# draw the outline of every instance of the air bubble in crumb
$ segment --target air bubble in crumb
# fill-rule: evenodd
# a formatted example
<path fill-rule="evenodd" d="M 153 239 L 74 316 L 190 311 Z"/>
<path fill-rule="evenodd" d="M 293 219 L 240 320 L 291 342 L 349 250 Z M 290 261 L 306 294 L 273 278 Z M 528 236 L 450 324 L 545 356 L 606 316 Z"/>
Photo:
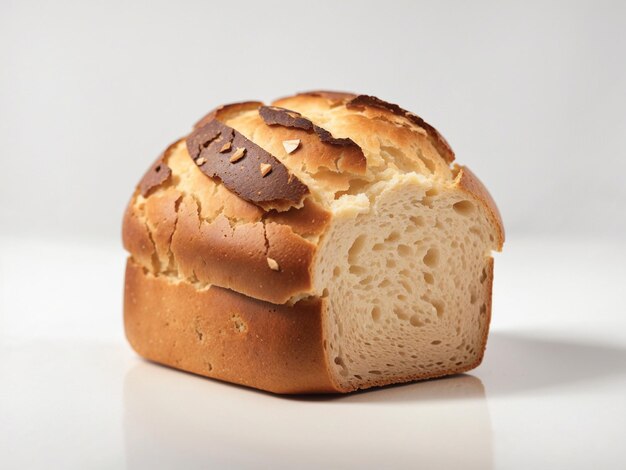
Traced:
<path fill-rule="evenodd" d="M 411 215 L 410 220 L 413 224 L 414 225 L 420 227 L 424 225 L 424 218 L 421 216 L 412 216 Z"/>
<path fill-rule="evenodd" d="M 373 309 L 372 307 L 371 314 L 372 318 L 375 322 L 379 321 L 381 316 L 381 312 L 379 307 L 374 307 Z"/>
<path fill-rule="evenodd" d="M 397 251 L 399 256 L 404 257 L 408 257 L 412 256 L 412 250 L 408 245 L 404 244 L 399 244 L 397 247 Z"/>
<path fill-rule="evenodd" d="M 475 205 L 471 202 L 466 200 L 462 200 L 452 205 L 454 211 L 463 216 L 468 216 L 472 215 L 475 210 Z"/>
<path fill-rule="evenodd" d="M 435 309 L 437 316 L 439 317 L 443 316 L 444 312 L 444 306 L 443 302 L 437 300 L 433 300 L 435 301 L 432 301 L 432 304 Z"/>
<path fill-rule="evenodd" d="M 385 242 L 388 243 L 393 243 L 397 242 L 400 238 L 400 236 L 398 232 L 393 231 L 385 238 Z"/>
<path fill-rule="evenodd" d="M 363 249 L 365 242 L 367 238 L 366 235 L 361 235 L 356 238 L 348 252 L 348 262 L 352 265 L 356 264 L 359 255 Z"/>
<path fill-rule="evenodd" d="M 430 248 L 425 255 L 423 259 L 424 263 L 431 268 L 437 266 L 439 259 L 439 252 L 437 248 Z"/>

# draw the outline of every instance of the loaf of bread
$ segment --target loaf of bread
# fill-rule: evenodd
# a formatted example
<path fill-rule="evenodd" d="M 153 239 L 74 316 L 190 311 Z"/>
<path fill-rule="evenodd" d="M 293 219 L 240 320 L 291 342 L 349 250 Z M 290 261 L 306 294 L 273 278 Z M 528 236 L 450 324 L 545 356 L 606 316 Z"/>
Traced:
<path fill-rule="evenodd" d="M 126 270 L 124 316 L 127 338 L 138 354 L 150 360 L 204 376 L 279 393 L 343 392 L 464 372 L 478 366 L 484 354 L 490 320 L 493 271 L 492 251 L 501 249 L 505 236 L 499 211 L 484 186 L 467 167 L 455 165 L 453 151 L 439 132 L 418 116 L 372 96 L 319 91 L 278 99 L 270 107 L 256 101 L 220 106 L 199 121 L 188 136 L 170 145 L 142 178 L 128 206 L 123 223 L 123 243 L 129 254 Z"/>

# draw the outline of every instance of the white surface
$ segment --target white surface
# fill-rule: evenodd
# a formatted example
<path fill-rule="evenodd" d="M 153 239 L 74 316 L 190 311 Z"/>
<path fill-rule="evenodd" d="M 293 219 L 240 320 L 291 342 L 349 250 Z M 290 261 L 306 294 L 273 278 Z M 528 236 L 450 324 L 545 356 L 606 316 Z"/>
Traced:
<path fill-rule="evenodd" d="M 210 2 L 201 0 L 151 1 L 108 0 L 104 2 L 1 0 L 0 11 L 0 159 L 5 177 L 0 187 L 0 224 L 22 235 L 47 235 L 117 239 L 121 215 L 131 190 L 154 158 L 171 142 L 188 133 L 193 123 L 217 104 L 250 99 L 268 100 L 306 89 L 338 89 L 373 94 L 418 113 L 440 130 L 456 150 L 459 161 L 474 170 L 490 189 L 503 212 L 508 231 L 535 234 L 607 233 L 626 232 L 626 186 L 622 181 L 626 170 L 626 1 L 437 1 L 317 0 L 313 2 L 245 1 Z"/>
<path fill-rule="evenodd" d="M 512 239 L 497 258 L 493 326 L 485 362 L 471 374 L 338 397 L 283 398 L 194 376 L 144 362 L 133 353 L 123 340 L 121 325 L 122 249 L 4 238 L 0 240 L 0 468 L 328 468 L 582 468 L 622 469 L 626 458 L 626 314 L 622 297 L 626 276 L 626 248 L 620 240 L 573 241 Z"/>

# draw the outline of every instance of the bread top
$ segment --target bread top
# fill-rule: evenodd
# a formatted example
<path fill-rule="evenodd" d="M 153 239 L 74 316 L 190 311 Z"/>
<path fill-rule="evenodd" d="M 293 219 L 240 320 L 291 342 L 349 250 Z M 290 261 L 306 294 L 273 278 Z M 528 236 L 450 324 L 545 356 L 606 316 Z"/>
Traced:
<path fill-rule="evenodd" d="M 465 167 L 453 165 L 454 153 L 441 134 L 421 118 L 395 105 L 370 96 L 336 92 L 314 91 L 279 99 L 268 105 L 258 102 L 237 103 L 216 108 L 199 121 L 189 135 L 171 145 L 156 160 L 140 181 L 124 217 L 123 236 L 124 245 L 134 259 L 152 274 L 170 277 L 173 282 L 187 281 L 201 290 L 215 284 L 256 298 L 279 304 L 291 302 L 310 293 L 313 285 L 313 269 L 320 240 L 333 220 L 334 208 L 340 201 L 342 208 L 380 182 L 388 180 L 399 173 L 416 173 L 442 187 L 453 187 L 468 194 L 484 206 L 495 233 L 494 249 L 500 249 L 504 240 L 502 221 L 495 203 L 478 178 Z"/>

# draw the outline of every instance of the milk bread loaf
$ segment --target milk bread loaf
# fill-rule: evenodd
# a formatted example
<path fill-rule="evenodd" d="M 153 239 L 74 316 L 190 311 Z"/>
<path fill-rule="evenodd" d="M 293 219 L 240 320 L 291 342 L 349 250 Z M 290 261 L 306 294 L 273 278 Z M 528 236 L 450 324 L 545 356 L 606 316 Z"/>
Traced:
<path fill-rule="evenodd" d="M 150 360 L 193 373 L 278 393 L 343 392 L 464 372 L 477 366 L 483 359 L 490 321 L 493 272 L 492 252 L 501 250 L 505 235 L 499 211 L 485 187 L 467 167 L 454 164 L 455 154 L 440 133 L 418 116 L 372 96 L 318 91 L 282 98 L 270 104 L 247 102 L 218 107 L 198 122 L 190 134 L 166 148 L 139 182 L 123 218 L 123 243 L 129 254 L 126 269 L 124 319 L 127 338 L 138 354 Z"/>

